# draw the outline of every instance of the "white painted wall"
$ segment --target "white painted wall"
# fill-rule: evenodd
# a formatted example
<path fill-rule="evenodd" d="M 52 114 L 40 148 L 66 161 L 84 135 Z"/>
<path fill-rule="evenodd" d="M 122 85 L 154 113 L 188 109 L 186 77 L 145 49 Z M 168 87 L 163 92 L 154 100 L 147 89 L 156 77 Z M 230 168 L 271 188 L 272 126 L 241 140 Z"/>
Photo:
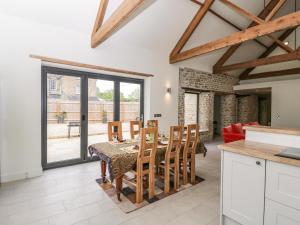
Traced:
<path fill-rule="evenodd" d="M 118 46 L 114 45 L 94 50 L 90 49 L 90 36 L 62 28 L 55 27 L 1 14 L 0 21 L 9 21 L 9 23 L 1 22 L 0 64 L 1 72 L 0 80 L 1 84 L 0 101 L 1 107 L 0 122 L 4 135 L 1 135 L 1 181 L 8 181 L 41 174 L 41 76 L 41 62 L 29 58 L 29 54 L 32 53 L 89 63 L 147 72 L 155 74 L 155 78 L 146 81 L 146 110 L 148 117 L 155 112 L 162 113 L 163 117 L 161 123 L 163 129 L 167 126 L 177 122 L 176 108 L 177 104 L 177 71 L 176 67 L 163 66 L 159 56 L 148 50 L 126 45 Z M 172 95 L 168 100 L 164 98 L 166 84 L 174 87 Z"/>
<path fill-rule="evenodd" d="M 0 21 L 1 38 L 0 47 L 1 51 L 0 58 L 0 126 L 2 132 L 0 136 L 1 150 L 1 178 L 2 182 L 10 181 L 42 174 L 41 161 L 41 63 L 37 60 L 29 58 L 29 54 L 36 54 L 103 66 L 120 68 L 154 74 L 154 78 L 146 79 L 145 107 L 146 119 L 155 113 L 161 113 L 162 117 L 159 122 L 162 130 L 166 131 L 170 125 L 177 124 L 177 94 L 179 65 L 170 65 L 168 61 L 168 49 L 163 52 L 157 52 L 123 42 L 114 36 L 100 47 L 95 49 L 90 49 L 90 35 L 78 32 L 61 27 L 41 23 L 0 13 Z M 194 64 L 191 60 L 180 66 L 188 66 L 208 71 L 208 65 Z M 166 95 L 166 86 L 172 87 L 172 95 Z"/>
<path fill-rule="evenodd" d="M 300 95 L 300 80 L 298 76 L 298 79 L 285 80 L 271 81 L 255 83 L 245 83 L 238 85 L 233 88 L 236 90 L 243 90 L 261 88 L 272 87 L 272 119 L 271 124 L 275 127 L 283 127 L 300 128 L 300 103 L 299 99 Z"/>

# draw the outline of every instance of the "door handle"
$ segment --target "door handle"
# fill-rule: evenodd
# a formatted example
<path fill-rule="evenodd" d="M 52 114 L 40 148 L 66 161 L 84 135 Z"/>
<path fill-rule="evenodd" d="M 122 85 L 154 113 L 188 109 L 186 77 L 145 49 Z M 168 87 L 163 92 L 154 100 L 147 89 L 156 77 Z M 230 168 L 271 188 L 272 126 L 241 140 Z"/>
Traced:
<path fill-rule="evenodd" d="M 256 161 L 256 165 L 260 166 L 261 164 L 261 162 L 260 161 Z"/>
<path fill-rule="evenodd" d="M 86 116 L 84 115 L 82 115 L 82 121 L 85 121 L 86 120 Z"/>

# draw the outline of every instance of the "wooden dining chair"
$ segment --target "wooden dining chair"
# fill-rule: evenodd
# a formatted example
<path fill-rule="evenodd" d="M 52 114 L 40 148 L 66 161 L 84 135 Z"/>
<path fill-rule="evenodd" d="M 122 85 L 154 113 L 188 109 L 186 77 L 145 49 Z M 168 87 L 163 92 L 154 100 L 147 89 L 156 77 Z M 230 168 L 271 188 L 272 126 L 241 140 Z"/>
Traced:
<path fill-rule="evenodd" d="M 169 135 L 169 139 L 164 161 L 160 163 L 160 170 L 163 169 L 164 173 L 163 177 L 164 179 L 164 191 L 167 195 L 170 191 L 170 172 L 173 172 L 174 180 L 174 191 L 177 191 L 179 187 L 179 161 L 181 146 L 182 140 L 183 126 L 171 126 L 170 128 Z"/>
<path fill-rule="evenodd" d="M 183 176 L 183 184 L 187 184 L 188 180 L 188 168 L 190 169 L 191 183 L 194 184 L 195 182 L 196 175 L 195 174 L 195 159 L 196 149 L 199 137 L 199 126 L 196 124 L 191 124 L 187 126 L 187 130 L 185 143 L 183 152 L 182 153 L 180 165 L 182 166 Z"/>
<path fill-rule="evenodd" d="M 158 127 L 158 120 L 148 120 L 147 122 L 147 126 L 148 128 L 153 127 Z"/>
<path fill-rule="evenodd" d="M 140 132 L 140 136 L 141 140 L 140 141 L 136 165 L 135 169 L 131 171 L 135 176 L 135 181 L 124 180 L 130 185 L 134 185 L 136 188 L 136 203 L 140 203 L 143 202 L 143 189 L 144 191 L 143 182 L 144 178 L 148 178 L 148 186 L 149 200 L 155 196 L 155 162 L 157 149 L 158 137 L 158 128 L 141 128 Z M 152 137 L 150 141 L 148 141 L 149 137 L 148 136 Z"/>
<path fill-rule="evenodd" d="M 122 125 L 121 121 L 114 121 L 112 122 L 108 122 L 108 139 L 109 141 L 113 141 L 113 138 L 116 137 L 118 141 L 122 141 L 123 140 L 122 131 Z"/>
<path fill-rule="evenodd" d="M 142 127 L 142 121 L 138 120 L 140 121 L 130 121 L 130 131 L 131 139 L 135 139 L 135 135 L 139 135 L 140 131 L 140 130 Z M 137 129 L 134 128 L 138 127 L 137 128 Z"/>

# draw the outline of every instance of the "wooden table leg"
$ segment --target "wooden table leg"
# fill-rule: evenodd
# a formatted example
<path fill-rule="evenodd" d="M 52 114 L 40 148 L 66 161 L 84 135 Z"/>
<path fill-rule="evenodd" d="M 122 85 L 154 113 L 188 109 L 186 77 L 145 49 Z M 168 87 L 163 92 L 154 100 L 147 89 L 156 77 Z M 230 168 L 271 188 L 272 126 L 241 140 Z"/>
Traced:
<path fill-rule="evenodd" d="M 207 153 L 207 149 L 205 145 L 204 146 L 204 157 L 206 157 Z"/>
<path fill-rule="evenodd" d="M 117 197 L 119 201 L 121 201 L 120 194 L 121 196 L 122 187 L 123 175 L 116 178 L 116 187 Z"/>
<path fill-rule="evenodd" d="M 101 170 L 102 182 L 105 183 L 106 183 L 106 162 L 103 160 L 101 160 Z"/>

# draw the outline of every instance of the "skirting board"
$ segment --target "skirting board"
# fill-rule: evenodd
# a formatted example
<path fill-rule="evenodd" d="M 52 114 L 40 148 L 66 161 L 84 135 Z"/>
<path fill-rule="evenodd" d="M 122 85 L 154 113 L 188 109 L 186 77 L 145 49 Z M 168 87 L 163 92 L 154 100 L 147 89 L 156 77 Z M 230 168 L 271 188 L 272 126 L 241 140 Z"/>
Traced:
<path fill-rule="evenodd" d="M 43 173 L 42 167 L 38 167 L 40 168 L 32 169 L 25 171 L 13 173 L 1 174 L 1 183 L 4 183 L 14 181 L 21 180 L 29 178 L 38 177 L 36 176 L 41 176 Z"/>

